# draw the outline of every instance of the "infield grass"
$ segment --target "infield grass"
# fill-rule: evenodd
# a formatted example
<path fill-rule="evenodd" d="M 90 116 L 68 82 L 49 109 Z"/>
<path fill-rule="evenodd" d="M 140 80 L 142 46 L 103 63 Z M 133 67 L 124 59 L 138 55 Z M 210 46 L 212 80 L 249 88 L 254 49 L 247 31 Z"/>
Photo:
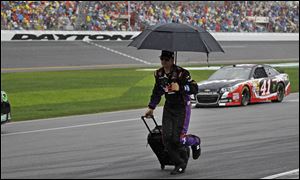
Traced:
<path fill-rule="evenodd" d="M 131 67 L 130 69 L 113 69 L 83 70 L 44 72 L 31 72 L 1 73 L 1 89 L 7 92 L 12 108 L 12 120 L 16 121 L 38 119 L 63 116 L 114 111 L 127 109 L 146 108 L 151 94 L 154 82 L 153 72 L 147 71 L 137 71 Z M 291 84 L 292 92 L 299 92 L 299 68 L 280 68 L 289 74 Z M 193 79 L 198 82 L 207 79 L 215 70 L 190 70 Z M 161 104 L 165 101 L 163 98 Z"/>

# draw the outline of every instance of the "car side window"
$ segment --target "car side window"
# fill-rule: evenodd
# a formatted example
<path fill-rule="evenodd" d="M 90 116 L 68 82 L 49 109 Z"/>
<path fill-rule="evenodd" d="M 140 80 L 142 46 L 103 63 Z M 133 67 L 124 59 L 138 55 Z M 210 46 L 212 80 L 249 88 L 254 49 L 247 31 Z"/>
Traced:
<path fill-rule="evenodd" d="M 257 79 L 262 78 L 268 77 L 268 76 L 263 67 L 257 67 L 254 72 L 253 77 Z"/>
<path fill-rule="evenodd" d="M 274 68 L 270 67 L 265 67 L 266 72 L 269 77 L 273 77 L 279 74 L 279 72 L 277 72 Z"/>

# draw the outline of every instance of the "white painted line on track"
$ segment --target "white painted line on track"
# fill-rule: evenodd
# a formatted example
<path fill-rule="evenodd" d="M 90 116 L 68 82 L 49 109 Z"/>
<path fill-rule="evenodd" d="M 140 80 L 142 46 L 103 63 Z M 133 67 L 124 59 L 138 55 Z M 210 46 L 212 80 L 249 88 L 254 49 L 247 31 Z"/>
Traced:
<path fill-rule="evenodd" d="M 56 130 L 69 129 L 73 128 L 86 127 L 99 125 L 110 124 L 124 122 L 126 122 L 140 120 L 139 118 L 135 118 L 133 119 L 117 120 L 113 121 L 103 122 L 95 123 L 85 124 L 79 125 L 69 126 L 54 128 L 42 129 L 29 131 L 19 132 L 5 134 L 1 134 L 1 137 L 15 135 L 20 135 L 33 133 L 40 132 L 54 131 Z"/>
<path fill-rule="evenodd" d="M 185 69 L 190 70 L 217 70 L 221 68 L 221 66 L 212 66 L 208 67 L 204 66 L 202 67 L 184 67 Z M 299 67 L 299 63 L 281 63 L 279 64 L 267 64 L 265 65 L 269 65 L 273 67 Z M 157 69 L 151 68 L 147 68 L 143 69 L 138 69 L 135 71 L 154 71 Z"/>
<path fill-rule="evenodd" d="M 284 176 L 293 174 L 298 172 L 299 174 L 299 169 L 296 169 L 294 170 L 282 173 L 269 176 L 262 178 L 260 179 L 273 179 Z"/>
<path fill-rule="evenodd" d="M 75 115 L 66 116 L 58 117 L 48 118 L 44 119 L 28 120 L 23 121 L 11 122 L 7 123 L 6 126 L 9 125 L 18 124 L 31 123 L 42 122 L 52 120 L 57 120 L 68 119 L 82 117 L 89 117 L 95 115 L 93 116 L 104 115 L 117 114 L 126 112 L 137 111 L 141 111 L 146 110 L 145 106 L 144 108 L 135 109 L 123 110 L 109 112 L 93 113 L 89 114 Z"/>
<path fill-rule="evenodd" d="M 247 48 L 249 46 L 221 46 L 224 48 Z"/>
<path fill-rule="evenodd" d="M 74 115 L 58 117 L 44 119 L 28 120 L 23 121 L 11 122 L 5 125 L 21 124 L 28 123 L 44 122 L 42 121 L 56 120 L 69 119 L 75 117 L 87 117 L 93 115 L 103 115 L 116 114 L 126 112 L 142 111 L 147 109 L 145 107 L 143 108 L 135 109 L 123 110 L 108 112 L 94 113 L 90 114 Z M 287 102 L 299 102 L 299 99 L 295 99 L 287 100 L 285 99 L 282 101 Z M 295 93 L 290 93 L 293 94 L 300 94 L 297 92 Z"/>
<path fill-rule="evenodd" d="M 4 71 L 18 71 L 35 70 L 57 70 L 61 69 L 64 70 L 71 69 L 75 69 L 82 70 L 80 69 L 99 68 L 107 68 L 105 69 L 112 68 L 118 68 L 122 67 L 126 68 L 132 65 L 138 65 L 136 64 L 104 64 L 100 65 L 94 64 L 96 65 L 86 65 L 68 66 L 63 65 L 61 66 L 47 66 L 33 67 L 29 67 L 11 68 L 1 68 L 1 72 Z"/>
<path fill-rule="evenodd" d="M 299 102 L 299 99 L 294 99 L 292 100 L 284 100 L 284 102 Z"/>
<path fill-rule="evenodd" d="M 134 57 L 118 51 L 114 50 L 110 48 L 108 48 L 104 46 L 88 41 L 82 41 L 85 42 L 89 44 L 93 45 L 97 47 L 99 47 L 106 50 L 114 53 L 117 54 L 121 55 L 134 60 L 140 62 L 144 63 L 145 64 L 151 65 L 151 63 L 147 61 Z"/>

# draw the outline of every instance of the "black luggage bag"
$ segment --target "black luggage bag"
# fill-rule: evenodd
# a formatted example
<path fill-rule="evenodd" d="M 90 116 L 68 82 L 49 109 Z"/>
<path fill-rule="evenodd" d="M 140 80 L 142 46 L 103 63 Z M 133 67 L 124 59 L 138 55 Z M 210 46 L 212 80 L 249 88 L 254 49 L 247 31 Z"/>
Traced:
<path fill-rule="evenodd" d="M 141 117 L 147 128 L 149 132 L 147 139 L 147 141 L 153 151 L 156 155 L 160 163 L 162 171 L 164 169 L 166 165 L 175 165 L 173 161 L 171 160 L 167 151 L 163 143 L 162 136 L 162 126 L 157 124 L 157 123 L 153 116 L 151 118 L 155 124 L 155 128 L 151 130 L 145 120 L 145 119 L 147 117 L 143 116 Z M 188 161 L 190 154 L 190 148 L 187 146 L 185 146 L 188 159 L 186 159 L 186 163 L 187 165 Z"/>

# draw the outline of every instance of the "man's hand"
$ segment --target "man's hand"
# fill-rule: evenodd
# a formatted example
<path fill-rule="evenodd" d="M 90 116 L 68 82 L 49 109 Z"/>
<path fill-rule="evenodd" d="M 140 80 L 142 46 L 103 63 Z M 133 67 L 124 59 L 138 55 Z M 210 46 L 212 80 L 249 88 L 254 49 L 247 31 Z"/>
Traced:
<path fill-rule="evenodd" d="M 173 91 L 179 91 L 179 84 L 177 83 L 172 82 L 170 86 L 170 90 Z"/>
<path fill-rule="evenodd" d="M 145 114 L 145 117 L 150 118 L 152 115 L 153 117 L 153 112 L 154 110 L 150 108 L 149 107 Z"/>

